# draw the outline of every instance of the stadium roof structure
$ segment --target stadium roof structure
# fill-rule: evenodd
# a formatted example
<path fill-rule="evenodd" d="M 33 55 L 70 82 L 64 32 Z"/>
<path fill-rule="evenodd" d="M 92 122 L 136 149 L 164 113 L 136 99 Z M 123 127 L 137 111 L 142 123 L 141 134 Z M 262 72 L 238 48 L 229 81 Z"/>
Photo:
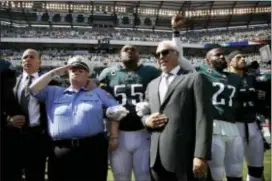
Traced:
<path fill-rule="evenodd" d="M 271 7 L 271 1 L 182 1 L 184 2 L 178 1 L 173 1 L 147 2 L 149 1 L 143 2 L 138 1 L 138 6 L 140 7 L 151 6 L 156 7 L 159 9 L 169 9 L 178 11 L 179 13 L 183 13 L 186 11 L 192 11 L 207 10 L 211 12 L 213 10 L 223 10 L 228 9 L 232 10 L 234 9 L 253 8 L 255 9 L 259 7 Z M 225 15 L 224 14 L 216 16 L 212 16 L 212 13 L 206 16 L 202 16 L 188 17 L 189 22 L 188 25 L 190 29 L 208 28 L 223 27 L 236 26 L 240 26 L 254 24 L 271 24 L 271 8 L 270 12 L 262 13 L 256 13 L 252 12 L 249 14 L 244 14 L 236 15 L 232 13 Z M 162 25 L 170 24 L 169 19 L 162 17 L 158 15 L 157 18 L 157 25 L 164 24 Z"/>
<path fill-rule="evenodd" d="M 62 9 L 62 13 L 74 13 L 87 15 L 100 23 L 113 20 L 113 27 L 141 28 L 168 29 L 170 28 L 170 20 L 172 15 L 179 13 L 183 14 L 186 18 L 187 25 L 186 29 L 203 29 L 223 27 L 252 25 L 261 24 L 271 24 L 271 1 L 221 1 L 216 1 L 68 1 L 54 1 L 50 2 L 42 1 L 31 1 L 32 5 L 30 8 L 36 12 L 44 12 L 58 13 L 58 10 L 52 11 L 45 8 L 48 3 L 70 4 L 66 12 Z M 30 15 L 29 9 L 21 8 L 22 17 L 18 12 L 18 7 L 15 15 L 11 5 L 7 7 L 1 6 L 0 15 L 0 19 L 7 18 L 12 21 L 19 17 L 30 24 L 36 24 L 37 22 L 30 20 L 35 19 L 34 14 Z M 121 21 L 125 18 L 130 19 L 132 23 L 123 24 L 114 22 L 118 17 L 116 16 L 124 18 L 118 20 Z M 82 7 L 87 5 L 93 8 L 86 9 L 84 11 L 75 11 L 71 7 L 80 6 Z M 116 14 L 115 18 L 107 18 L 105 14 L 112 14 Z M 113 9 L 110 13 L 103 7 L 109 7 Z M 82 26 L 90 26 L 90 23 L 81 23 Z M 73 22 L 69 24 L 78 25 L 78 22 Z M 104 12 L 97 15 L 97 11 Z M 142 23 L 149 19 L 149 23 Z M 53 22 L 53 24 L 59 24 L 61 23 Z M 122 11 L 118 10 L 119 7 Z"/>

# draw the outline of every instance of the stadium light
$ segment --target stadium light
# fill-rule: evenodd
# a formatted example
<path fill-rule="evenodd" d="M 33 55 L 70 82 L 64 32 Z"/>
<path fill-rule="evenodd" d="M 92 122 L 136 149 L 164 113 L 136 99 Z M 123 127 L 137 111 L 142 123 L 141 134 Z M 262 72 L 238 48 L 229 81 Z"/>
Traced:
<path fill-rule="evenodd" d="M 56 3 L 57 2 L 52 2 L 48 1 L 50 2 L 42 3 L 42 9 L 48 10 L 59 11 L 66 11 L 70 9 L 74 11 L 75 12 L 84 12 L 89 13 L 90 10 L 94 9 L 94 11 L 102 12 L 105 11 L 109 12 L 126 13 L 127 11 L 127 7 L 123 6 L 115 6 L 103 5 L 103 4 L 92 7 L 92 5 L 86 4 L 70 4 L 62 2 Z M 232 15 L 249 14 L 254 12 L 257 13 L 264 13 L 271 12 L 271 7 L 253 7 L 249 8 L 245 8 L 223 9 L 212 9 L 211 11 L 206 9 L 204 10 L 189 10 L 185 11 L 185 16 L 188 17 L 201 17 L 210 15 L 213 16 L 221 16 Z M 1 3 L 2 7 L 9 7 L 9 5 L 13 8 L 32 8 L 34 3 L 32 2 L 23 1 L 19 2 L 15 1 L 2 1 Z M 138 13 L 144 15 L 156 15 L 158 10 L 155 8 L 138 8 Z M 161 16 L 173 16 L 173 15 L 178 13 L 178 10 L 160 9 L 158 13 Z M 134 7 L 132 12 L 136 13 L 136 7 Z"/>

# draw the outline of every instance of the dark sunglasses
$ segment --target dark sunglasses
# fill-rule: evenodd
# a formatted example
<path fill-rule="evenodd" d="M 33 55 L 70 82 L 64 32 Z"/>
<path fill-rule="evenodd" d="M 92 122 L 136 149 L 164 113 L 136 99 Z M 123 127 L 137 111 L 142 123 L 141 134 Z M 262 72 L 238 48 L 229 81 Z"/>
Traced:
<path fill-rule="evenodd" d="M 157 52 L 156 51 L 155 58 L 159 59 L 158 58 L 161 56 L 159 55 L 166 56 L 171 52 L 175 50 L 167 49 L 165 50 L 160 51 L 162 52 Z"/>

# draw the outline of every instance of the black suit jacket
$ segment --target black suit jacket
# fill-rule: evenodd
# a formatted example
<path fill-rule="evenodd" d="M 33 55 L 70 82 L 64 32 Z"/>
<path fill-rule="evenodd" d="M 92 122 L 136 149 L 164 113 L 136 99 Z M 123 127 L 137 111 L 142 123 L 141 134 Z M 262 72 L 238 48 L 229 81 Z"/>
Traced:
<path fill-rule="evenodd" d="M 23 113 L 13 93 L 13 86 L 14 86 L 16 82 L 16 78 L 17 74 L 16 71 L 10 68 L 0 69 L 0 94 L 1 98 L 0 102 L 1 118 L 1 130 L 5 129 L 6 127 L 7 116 L 22 115 L 23 115 Z M 4 61 L 5 60 L 0 60 L 0 61 Z"/>
<path fill-rule="evenodd" d="M 151 109 L 151 113 L 160 112 L 166 115 L 169 120 L 165 127 L 158 129 L 150 129 L 151 133 L 150 164 L 151 167 L 153 167 L 158 156 L 160 156 L 161 164 L 167 171 L 184 174 L 188 168 L 188 165 L 191 165 L 193 156 L 206 159 L 210 158 L 213 127 L 212 122 L 211 86 L 211 85 L 200 73 L 194 72 L 190 72 L 180 69 L 178 74 L 171 83 L 166 94 L 163 102 L 160 102 L 159 93 L 159 86 L 161 77 L 159 77 L 150 82 L 146 91 L 146 98 L 150 105 Z"/>
<path fill-rule="evenodd" d="M 47 128 L 47 115 L 45 105 L 44 103 L 39 101 L 40 109 L 40 127 L 42 132 L 48 135 Z M 23 76 L 21 75 L 17 77 L 16 85 L 15 86 L 13 90 L 14 90 L 14 94 L 17 101 L 18 103 L 19 101 L 18 97 L 17 95 L 20 83 L 21 83 L 22 79 Z M 57 80 L 53 80 L 48 84 L 51 85 L 60 85 L 60 82 L 56 81 Z M 24 113 L 24 115 L 26 118 L 26 120 L 30 119 L 29 118 L 29 117 L 28 113 Z M 27 120 L 26 122 L 27 124 L 25 124 L 24 128 L 27 128 L 28 126 L 28 122 Z"/>

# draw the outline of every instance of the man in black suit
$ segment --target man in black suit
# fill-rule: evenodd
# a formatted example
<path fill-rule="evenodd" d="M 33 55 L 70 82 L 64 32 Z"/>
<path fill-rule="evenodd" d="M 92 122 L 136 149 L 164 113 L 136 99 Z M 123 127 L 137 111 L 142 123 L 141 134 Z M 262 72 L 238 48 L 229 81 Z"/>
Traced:
<path fill-rule="evenodd" d="M 15 96 L 23 111 L 26 118 L 26 120 L 22 125 L 18 122 L 13 123 L 16 127 L 16 142 L 19 150 L 18 154 L 20 155 L 18 160 L 15 164 L 19 164 L 21 172 L 23 170 L 25 174 L 26 180 L 31 181 L 44 181 L 45 169 L 46 158 L 48 155 L 50 147 L 50 141 L 47 132 L 47 115 L 45 109 L 45 105 L 41 103 L 29 93 L 28 88 L 31 83 L 37 79 L 40 75 L 39 71 L 41 63 L 41 58 L 40 53 L 33 49 L 27 49 L 23 54 L 21 62 L 22 64 L 23 72 L 17 79 L 16 84 L 14 88 L 14 92 Z M 22 173 L 19 173 L 18 178 L 22 178 Z"/>
<path fill-rule="evenodd" d="M 13 156 L 16 152 L 12 144 L 12 138 L 9 134 L 9 126 L 14 122 L 12 121 L 21 122 L 25 122 L 24 117 L 19 105 L 15 99 L 13 92 L 13 87 L 16 82 L 16 72 L 9 61 L 0 60 L 0 96 L 1 124 L 1 180 L 6 181 L 15 180 L 13 179 L 14 173 L 14 167 L 13 163 L 17 161 L 15 157 Z M 9 124 L 7 123 L 7 119 L 9 119 Z"/>
<path fill-rule="evenodd" d="M 193 168 L 191 168 L 197 177 L 204 177 L 206 170 L 206 162 L 210 157 L 213 127 L 212 122 L 211 85 L 200 73 L 183 70 L 178 64 L 179 52 L 172 42 L 168 41 L 160 42 L 157 48 L 156 55 L 157 61 L 163 72 L 161 76 L 149 83 L 146 93 L 146 99 L 150 106 L 151 115 L 143 117 L 143 123 L 151 133 L 151 142 L 150 157 L 151 177 L 153 181 L 187 181 L 186 174 L 193 160 Z"/>

